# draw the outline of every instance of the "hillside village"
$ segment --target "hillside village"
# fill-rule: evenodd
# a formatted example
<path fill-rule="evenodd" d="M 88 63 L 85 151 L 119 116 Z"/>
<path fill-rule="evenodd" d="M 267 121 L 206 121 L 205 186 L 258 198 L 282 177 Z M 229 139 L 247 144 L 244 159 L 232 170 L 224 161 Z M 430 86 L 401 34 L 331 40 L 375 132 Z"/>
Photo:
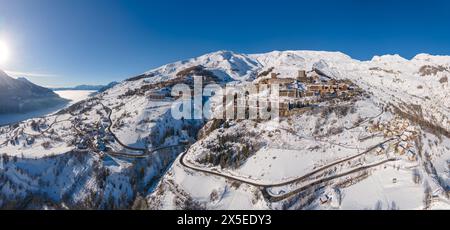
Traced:
<path fill-rule="evenodd" d="M 317 104 L 334 99 L 348 100 L 362 93 L 357 87 L 348 80 L 343 81 L 332 79 L 326 76 L 320 74 L 315 71 L 310 71 L 307 75 L 306 71 L 301 70 L 296 78 L 280 78 L 278 74 L 272 73 L 270 78 L 258 79 L 255 85 L 265 84 L 269 86 L 276 84 L 280 86 L 279 96 L 280 114 L 283 117 L 287 117 L 295 113 L 301 113 L 313 108 Z M 117 124 L 112 124 L 108 117 L 111 109 L 101 105 L 102 109 L 97 110 L 97 115 L 100 115 L 99 121 L 92 123 L 85 123 L 86 117 L 83 119 L 82 113 L 97 105 L 94 100 L 85 104 L 90 107 L 86 107 L 72 121 L 73 127 L 77 132 L 75 143 L 76 148 L 81 151 L 92 150 L 102 153 L 110 151 L 112 149 L 110 145 L 121 145 L 126 150 L 131 150 L 132 154 L 137 151 L 149 151 L 152 149 L 130 147 L 123 144 L 117 138 L 114 133 L 110 131 L 109 127 L 113 127 L 117 128 Z M 196 66 L 196 68 L 188 68 L 177 74 L 178 78 L 175 80 L 159 83 L 142 87 L 141 90 L 147 90 L 142 93 L 149 102 L 161 102 L 174 101 L 180 98 L 171 94 L 171 90 L 174 85 L 182 83 L 187 83 L 192 84 L 191 78 L 199 71 L 189 72 L 193 69 L 203 69 Z M 207 83 L 214 82 L 215 77 L 209 76 L 203 79 Z M 131 94 L 128 91 L 125 95 L 134 95 L 139 92 Z M 186 143 L 185 139 L 180 139 L 180 143 Z M 246 103 L 246 109 L 248 109 L 248 100 Z M 235 108 L 237 108 L 237 102 L 235 100 Z M 75 115 L 75 110 L 71 113 Z M 245 100 L 252 97 L 248 96 Z M 238 109 L 235 109 L 236 114 Z"/>
<path fill-rule="evenodd" d="M 269 86 L 276 84 L 280 86 L 279 94 L 280 100 L 280 116 L 287 116 L 293 112 L 300 109 L 313 106 L 321 102 L 332 99 L 339 98 L 344 100 L 349 99 L 358 94 L 361 93 L 351 81 L 347 80 L 336 80 L 325 75 L 316 70 L 313 70 L 307 73 L 305 70 L 298 70 L 298 77 L 282 77 L 278 74 L 272 72 L 269 78 L 258 79 L 256 85 L 264 84 Z"/>
<path fill-rule="evenodd" d="M 424 99 L 448 93 L 448 87 L 439 81 L 443 72 L 430 73 L 427 83 L 421 79 L 420 70 L 433 57 L 420 58 L 400 64 L 386 57 L 366 63 L 356 61 L 341 53 L 299 51 L 249 55 L 221 51 L 186 61 L 170 64 L 129 79 L 108 90 L 50 116 L 33 119 L 0 128 L 0 207 L 51 208 L 199 209 L 372 209 L 436 209 L 449 207 L 449 162 L 450 138 L 446 134 L 445 121 L 437 118 L 446 115 L 446 110 L 434 101 Z M 173 87 L 179 83 L 193 87 L 195 76 L 201 76 L 204 84 L 215 83 L 222 86 L 231 83 L 244 86 L 278 85 L 280 118 L 277 122 L 261 119 L 173 119 L 170 108 L 183 96 L 171 94 Z M 226 105 L 223 98 L 212 96 L 208 99 L 215 102 L 213 111 L 220 111 L 221 107 L 248 110 L 256 95 L 247 95 Z M 417 100 L 423 107 L 420 116 L 407 116 Z M 385 59 L 400 71 L 386 72 Z M 419 83 L 423 88 L 440 87 L 442 91 L 418 90 Z M 410 81 L 397 81 L 399 72 L 403 73 Z M 395 65 L 414 65 L 409 69 L 403 69 Z M 37 197 L 25 205 L 30 196 Z M 427 116 L 435 111 L 436 116 Z"/>

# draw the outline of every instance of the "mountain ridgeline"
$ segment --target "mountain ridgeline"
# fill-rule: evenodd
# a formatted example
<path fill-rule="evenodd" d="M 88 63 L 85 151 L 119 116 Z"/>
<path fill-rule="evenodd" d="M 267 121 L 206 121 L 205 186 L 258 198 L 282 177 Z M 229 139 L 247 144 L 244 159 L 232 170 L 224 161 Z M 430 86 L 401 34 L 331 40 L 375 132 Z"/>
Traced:
<path fill-rule="evenodd" d="M 61 98 L 55 93 L 52 90 L 36 85 L 24 78 L 15 79 L 9 76 L 4 72 L 0 70 L 0 114 L 21 113 L 28 112 L 41 109 L 55 106 L 63 104 L 67 102 L 66 100 Z"/>

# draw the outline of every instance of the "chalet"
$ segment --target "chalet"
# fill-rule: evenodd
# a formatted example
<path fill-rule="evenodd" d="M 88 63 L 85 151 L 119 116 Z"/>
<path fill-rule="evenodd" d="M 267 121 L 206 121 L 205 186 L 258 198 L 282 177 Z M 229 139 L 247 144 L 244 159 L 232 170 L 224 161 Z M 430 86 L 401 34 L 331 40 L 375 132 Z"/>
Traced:
<path fill-rule="evenodd" d="M 305 91 L 303 95 L 306 97 L 311 97 L 315 96 L 315 93 L 312 91 L 307 91 L 306 93 Z"/>
<path fill-rule="evenodd" d="M 396 150 L 399 155 L 404 155 L 406 151 L 407 150 L 403 147 L 405 146 L 401 146 L 399 145 L 396 149 Z"/>
<path fill-rule="evenodd" d="M 411 161 L 417 161 L 417 155 L 412 150 L 408 150 L 407 155 L 408 160 Z"/>
<path fill-rule="evenodd" d="M 308 83 L 311 79 L 312 78 L 308 78 L 306 74 L 306 71 L 304 70 L 299 70 L 298 72 L 297 81 L 305 83 Z"/>
<path fill-rule="evenodd" d="M 383 154 L 383 150 L 384 151 L 382 148 L 378 147 L 376 149 L 376 154 L 379 155 Z"/>
<path fill-rule="evenodd" d="M 280 97 L 287 97 L 296 98 L 301 96 L 301 92 L 297 89 L 280 89 L 279 94 Z"/>
<path fill-rule="evenodd" d="M 166 94 L 158 92 L 151 92 L 147 94 L 147 98 L 150 100 L 164 100 L 166 98 Z"/>
<path fill-rule="evenodd" d="M 346 91 L 349 90 L 349 85 L 348 85 L 345 83 L 340 83 L 342 84 L 338 84 L 338 90 L 342 91 Z"/>
<path fill-rule="evenodd" d="M 287 86 L 287 85 L 295 83 L 296 79 L 290 78 L 278 78 L 278 75 L 276 73 L 272 73 L 271 78 L 267 79 L 266 80 L 265 82 L 270 85 L 277 84 L 281 85 L 282 86 Z"/>
<path fill-rule="evenodd" d="M 326 85 L 318 84 L 310 84 L 312 85 L 307 85 L 307 93 L 308 91 L 311 96 L 311 94 L 315 96 L 323 96 L 327 93 L 331 93 L 330 86 Z"/>
<path fill-rule="evenodd" d="M 403 141 L 407 141 L 409 139 L 407 135 L 403 134 L 404 135 L 401 135 L 400 139 Z"/>
<path fill-rule="evenodd" d="M 282 116 L 289 116 L 289 113 L 290 107 L 289 103 L 285 102 L 280 102 L 279 107 L 279 115 Z"/>
<path fill-rule="evenodd" d="M 408 148 L 408 143 L 401 141 L 403 142 L 401 142 L 397 145 L 396 150 L 399 155 L 403 155 L 407 152 Z"/>
<path fill-rule="evenodd" d="M 323 90 L 323 85 L 315 84 L 310 84 L 312 85 L 308 85 L 307 88 L 309 92 L 319 92 Z"/>

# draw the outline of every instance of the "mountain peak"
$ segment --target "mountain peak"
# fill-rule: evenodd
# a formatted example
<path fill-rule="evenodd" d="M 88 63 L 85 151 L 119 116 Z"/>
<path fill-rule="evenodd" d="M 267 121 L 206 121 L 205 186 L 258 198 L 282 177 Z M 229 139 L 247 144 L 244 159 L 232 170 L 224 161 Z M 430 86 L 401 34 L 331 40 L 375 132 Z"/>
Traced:
<path fill-rule="evenodd" d="M 227 59 L 228 59 L 234 55 L 236 55 L 236 53 L 232 51 L 226 50 L 221 50 L 214 52 L 210 53 L 210 55 L 219 55 L 226 58 Z"/>
<path fill-rule="evenodd" d="M 1 78 L 10 77 L 6 72 L 0 69 L 0 76 Z"/>
<path fill-rule="evenodd" d="M 442 55 L 433 55 L 425 53 L 422 53 L 417 55 L 411 60 L 413 61 L 428 62 L 432 62 L 439 65 L 450 65 L 450 56 Z"/>
<path fill-rule="evenodd" d="M 11 77 L 4 71 L 0 70 L 0 95 L 1 93 L 0 104 L 1 106 L 0 113 L 10 113 L 25 112 L 30 111 L 37 110 L 41 108 L 45 105 L 54 105 L 66 102 L 57 95 L 48 89 L 34 84 L 27 79 L 22 77 L 16 79 Z"/>
<path fill-rule="evenodd" d="M 371 61 L 374 62 L 406 62 L 410 61 L 404 58 L 398 54 L 388 54 L 386 55 L 378 56 L 374 56 Z"/>

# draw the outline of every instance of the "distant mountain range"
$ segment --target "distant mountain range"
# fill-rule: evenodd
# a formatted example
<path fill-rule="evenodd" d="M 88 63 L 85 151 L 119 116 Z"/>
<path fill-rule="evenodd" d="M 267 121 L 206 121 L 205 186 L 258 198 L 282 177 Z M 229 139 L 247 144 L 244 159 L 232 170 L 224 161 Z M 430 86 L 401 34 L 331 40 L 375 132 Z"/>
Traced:
<path fill-rule="evenodd" d="M 56 91 L 75 90 L 87 90 L 94 91 L 103 92 L 113 87 L 119 83 L 117 82 L 112 82 L 107 85 L 84 85 L 86 84 L 76 86 L 74 87 L 65 87 L 55 88 L 51 88 L 51 90 Z"/>
<path fill-rule="evenodd" d="M 24 78 L 15 79 L 9 76 L 3 71 L 0 70 L 0 114 L 15 113 L 20 113 L 32 111 L 59 105 L 67 102 L 67 100 L 61 98 L 55 93 L 51 90 L 37 85 L 31 82 Z"/>
<path fill-rule="evenodd" d="M 102 85 L 78 85 L 80 86 L 70 87 L 52 88 L 50 88 L 54 91 L 74 90 L 91 90 L 96 91 L 106 86 Z"/>

